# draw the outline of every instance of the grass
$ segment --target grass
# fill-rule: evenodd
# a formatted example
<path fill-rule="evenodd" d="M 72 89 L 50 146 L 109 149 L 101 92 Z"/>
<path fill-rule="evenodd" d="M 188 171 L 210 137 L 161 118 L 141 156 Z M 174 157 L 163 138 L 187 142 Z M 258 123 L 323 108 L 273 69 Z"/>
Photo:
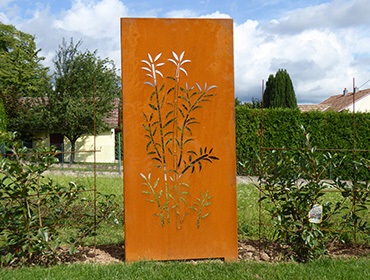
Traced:
<path fill-rule="evenodd" d="M 239 184 L 237 193 L 238 209 L 239 218 L 238 219 L 239 239 L 258 239 L 259 235 L 258 218 L 259 220 L 258 209 L 258 190 L 251 185 Z M 97 176 L 96 181 L 96 185 L 97 191 L 106 194 L 115 194 L 118 203 L 123 211 L 123 179 L 119 176 Z M 119 224 L 114 226 L 112 225 L 104 224 L 97 230 L 97 244 L 121 244 L 123 241 L 123 217 Z M 65 176 L 50 176 L 53 180 L 61 184 L 68 184 L 68 182 L 73 181 L 79 185 L 84 185 L 89 190 L 86 194 L 86 196 L 93 196 L 94 178 L 91 176 L 80 176 L 69 175 Z M 92 244 L 93 240 L 92 238 L 88 238 L 84 241 L 88 244 Z M 265 212 L 264 216 L 267 221 L 267 213 Z"/>
<path fill-rule="evenodd" d="M 123 179 L 119 176 L 96 176 L 96 191 L 105 194 L 114 194 L 116 197 L 116 201 L 118 205 L 118 209 L 115 211 L 117 212 L 118 224 L 108 223 L 102 223 L 97 229 L 96 243 L 99 245 L 104 244 L 104 245 L 113 244 L 123 244 Z M 86 187 L 87 192 L 85 192 L 86 197 L 93 197 L 94 184 L 94 180 L 93 176 L 81 176 L 77 175 L 49 176 L 56 182 L 64 185 L 71 181 L 75 182 L 78 185 L 82 185 Z M 89 245 L 93 245 L 95 241 L 93 237 L 88 237 L 84 239 L 84 244 Z"/>
<path fill-rule="evenodd" d="M 7 269 L 0 269 L 0 279 L 66 279 L 108 279 L 112 280 L 117 279 L 207 279 L 293 279 L 297 280 L 302 279 L 370 279 L 370 259 L 353 259 L 343 260 L 321 259 L 306 264 L 288 263 L 265 263 L 248 261 L 244 261 L 225 263 L 215 261 L 207 262 L 180 262 L 176 261 L 166 262 L 147 262 L 125 263 L 105 265 L 86 264 L 61 265 L 48 268 L 36 267 L 11 270 Z"/>
<path fill-rule="evenodd" d="M 79 163 L 70 164 L 67 162 L 59 164 L 54 164 L 50 169 L 50 170 L 55 171 L 84 171 L 93 172 L 94 170 L 94 164 L 90 163 L 79 162 Z M 116 172 L 118 173 L 119 168 L 122 168 L 122 165 L 117 163 L 97 163 L 95 166 L 96 170 L 100 172 L 110 172 L 114 173 Z"/>
<path fill-rule="evenodd" d="M 123 179 L 119 176 L 113 175 L 115 176 L 96 176 L 96 188 L 97 192 L 100 192 L 104 194 L 113 194 L 116 196 L 117 202 L 123 206 Z M 78 172 L 76 175 L 72 175 L 54 176 L 53 175 L 49 176 L 51 178 L 56 182 L 63 185 L 67 184 L 72 181 L 79 185 L 83 185 L 88 190 L 87 195 L 93 195 L 94 185 L 94 180 L 93 176 L 80 175 Z"/>

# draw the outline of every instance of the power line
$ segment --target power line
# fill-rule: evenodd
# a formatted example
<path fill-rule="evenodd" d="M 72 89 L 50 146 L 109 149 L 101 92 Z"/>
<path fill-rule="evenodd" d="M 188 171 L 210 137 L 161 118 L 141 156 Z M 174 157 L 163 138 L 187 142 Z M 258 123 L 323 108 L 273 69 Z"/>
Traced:
<path fill-rule="evenodd" d="M 370 79 L 368 80 L 360 86 L 356 88 L 359 89 L 361 88 L 370 81 Z"/>

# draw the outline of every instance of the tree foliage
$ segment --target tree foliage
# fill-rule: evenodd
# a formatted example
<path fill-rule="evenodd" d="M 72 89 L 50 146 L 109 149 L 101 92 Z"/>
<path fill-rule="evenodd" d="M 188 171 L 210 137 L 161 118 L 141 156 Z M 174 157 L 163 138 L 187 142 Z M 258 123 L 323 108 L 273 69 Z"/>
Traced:
<path fill-rule="evenodd" d="M 240 101 L 236 96 L 235 101 L 235 107 L 246 107 L 252 109 L 261 109 L 262 107 L 262 101 L 256 98 L 252 98 L 251 102 L 244 102 Z"/>
<path fill-rule="evenodd" d="M 297 102 L 295 93 L 292 82 L 289 75 L 285 69 L 279 69 L 275 76 L 271 74 L 268 79 L 266 83 L 266 88 L 264 92 L 263 99 L 263 104 L 265 108 L 297 108 Z"/>
<path fill-rule="evenodd" d="M 55 91 L 50 97 L 51 124 L 55 133 L 59 133 L 68 138 L 71 143 L 71 150 L 72 154 L 71 161 L 74 161 L 75 142 L 83 135 L 88 134 L 93 134 L 95 129 L 99 132 L 107 128 L 105 120 L 112 112 L 114 104 L 114 100 L 120 96 L 120 84 L 113 61 L 106 59 L 102 59 L 97 55 L 97 51 L 92 52 L 88 51 L 82 52 L 78 50 L 82 43 L 81 40 L 75 44 L 72 39 L 68 44 L 64 39 L 60 46 L 54 59 L 55 71 L 54 75 L 55 85 Z"/>
<path fill-rule="evenodd" d="M 39 55 L 40 49 L 36 49 L 35 38 L 31 35 L 18 30 L 13 26 L 0 23 L 0 97 L 3 101 L 8 121 L 8 129 L 11 131 L 29 131 L 30 129 L 37 130 L 39 126 L 45 118 L 42 116 L 39 118 L 32 113 L 38 112 L 38 117 L 41 111 L 39 110 L 38 105 L 42 99 L 50 89 L 50 78 L 48 75 L 48 68 L 43 66 L 41 62 L 44 58 Z M 30 104 L 35 101 L 37 104 Z"/>

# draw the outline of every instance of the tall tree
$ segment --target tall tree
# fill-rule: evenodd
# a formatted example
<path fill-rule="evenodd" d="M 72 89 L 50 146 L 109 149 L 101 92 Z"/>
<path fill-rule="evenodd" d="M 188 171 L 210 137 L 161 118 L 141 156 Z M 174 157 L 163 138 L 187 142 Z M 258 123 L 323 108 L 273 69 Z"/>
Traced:
<path fill-rule="evenodd" d="M 0 22 L 0 97 L 3 101 L 8 121 L 8 130 L 13 131 L 26 132 L 30 132 L 30 129 L 37 129 L 42 125 L 46 125 L 43 117 L 38 118 L 32 114 L 36 112 L 41 113 L 36 104 L 29 104 L 34 102 L 39 103 L 50 89 L 50 78 L 48 75 L 48 68 L 41 64 L 45 57 L 39 56 L 40 49 L 36 49 L 35 38 L 31 35 L 18 30 L 13 25 L 5 25 Z"/>
<path fill-rule="evenodd" d="M 273 74 L 270 74 L 268 79 L 266 83 L 266 88 L 263 95 L 263 107 L 268 108 L 272 107 L 271 106 L 271 99 L 273 99 L 276 91 L 275 90 L 275 78 Z"/>
<path fill-rule="evenodd" d="M 263 99 L 263 106 L 266 108 L 297 108 L 297 102 L 295 93 L 292 82 L 289 75 L 285 69 L 279 69 L 275 76 L 271 74 L 268 79 L 266 83 L 266 88 L 264 92 Z"/>
<path fill-rule="evenodd" d="M 112 111 L 115 98 L 119 98 L 120 94 L 120 81 L 113 61 L 106 59 L 102 59 L 97 55 L 97 51 L 92 52 L 88 51 L 82 52 L 78 49 L 82 44 L 81 40 L 74 45 L 73 38 L 68 44 L 64 39 L 58 50 L 54 60 L 55 70 L 54 76 L 55 86 L 55 91 L 50 97 L 50 107 L 53 117 L 52 119 L 53 131 L 67 137 L 71 144 L 71 157 L 70 161 L 74 163 L 75 145 L 76 141 L 82 136 L 88 134 L 93 134 L 95 128 L 98 133 L 107 128 L 105 121 Z"/>

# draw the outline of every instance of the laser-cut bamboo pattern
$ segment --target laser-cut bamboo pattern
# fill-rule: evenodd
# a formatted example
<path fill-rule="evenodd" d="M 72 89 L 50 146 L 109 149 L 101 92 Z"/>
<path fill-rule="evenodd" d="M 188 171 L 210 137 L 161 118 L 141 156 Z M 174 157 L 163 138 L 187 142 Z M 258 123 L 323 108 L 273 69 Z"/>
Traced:
<path fill-rule="evenodd" d="M 148 111 L 143 113 L 144 119 L 143 126 L 147 140 L 146 149 L 147 153 L 151 158 L 155 167 L 160 169 L 162 174 L 160 178 L 152 178 L 151 173 L 147 175 L 140 173 L 144 181 L 145 190 L 143 192 L 147 197 L 147 201 L 156 205 L 157 211 L 154 215 L 158 216 L 162 227 L 169 223 L 175 217 L 177 229 L 181 229 L 187 216 L 196 213 L 196 228 L 200 227 L 201 221 L 210 215 L 209 209 L 212 197 L 208 190 L 197 195 L 191 192 L 191 186 L 182 180 L 185 173 L 201 172 L 205 162 L 211 163 L 219 158 L 213 154 L 213 148 L 205 146 L 194 149 L 194 145 L 190 145 L 195 139 L 192 130 L 192 126 L 199 125 L 199 120 L 194 116 L 194 112 L 203 108 L 203 103 L 209 102 L 215 94 L 210 92 L 217 86 L 207 86 L 206 82 L 203 88 L 197 83 L 191 87 L 186 83 L 181 83 L 180 77 L 189 75 L 183 65 L 192 62 L 188 59 L 184 59 L 185 51 L 179 55 L 172 51 L 172 57 L 166 60 L 175 66 L 174 76 L 169 76 L 165 78 L 160 69 L 166 63 L 161 60 L 162 52 L 153 58 L 149 53 L 147 60 L 141 60 L 144 65 L 142 69 L 150 79 L 144 83 L 151 87 L 152 91 L 149 96 Z M 189 202 L 190 192 L 195 199 Z"/>

